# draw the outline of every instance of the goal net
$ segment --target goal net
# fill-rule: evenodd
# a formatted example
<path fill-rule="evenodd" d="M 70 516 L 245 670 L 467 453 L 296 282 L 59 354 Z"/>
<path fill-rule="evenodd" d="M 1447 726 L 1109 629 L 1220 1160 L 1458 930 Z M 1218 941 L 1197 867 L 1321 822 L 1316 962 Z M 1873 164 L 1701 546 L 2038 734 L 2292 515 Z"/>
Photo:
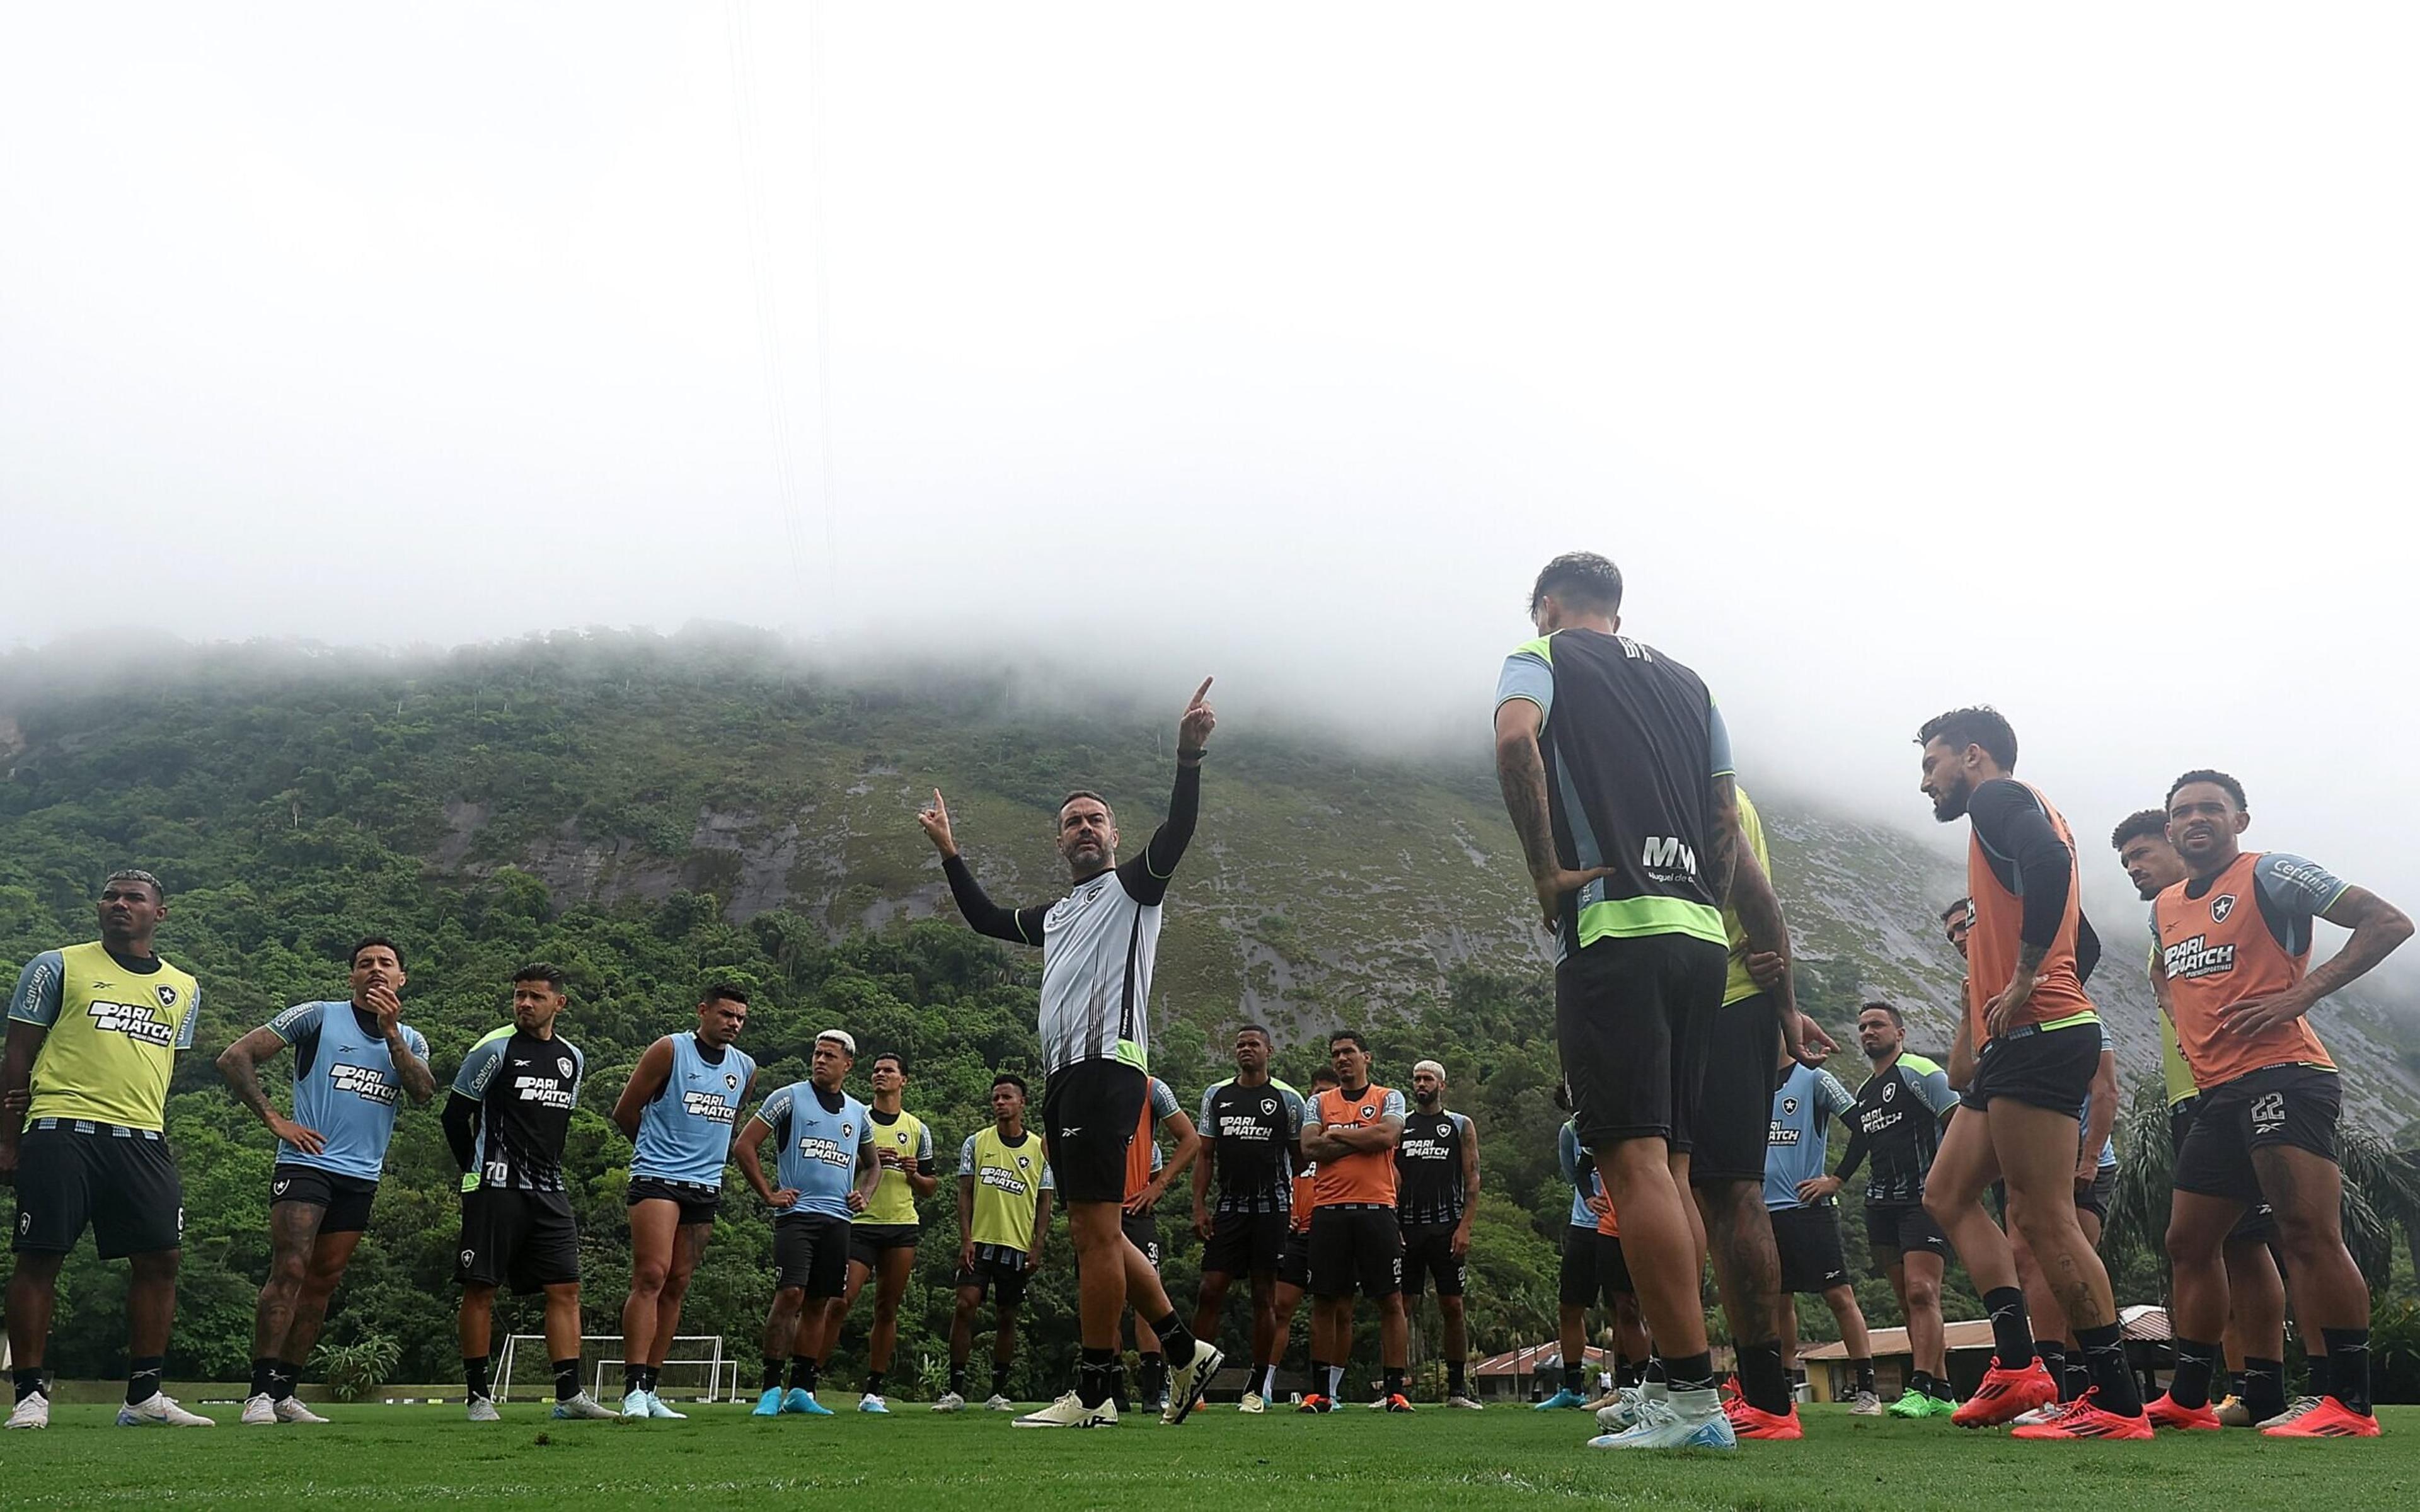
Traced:
<path fill-rule="evenodd" d="M 725 1356 L 723 1335 L 675 1335 L 661 1365 L 658 1393 L 666 1399 L 710 1403 L 737 1398 L 740 1361 Z M 544 1335 L 508 1335 L 497 1364 L 492 1389 L 497 1401 L 510 1400 L 518 1380 L 522 1399 L 542 1400 L 552 1398 L 551 1363 Z M 620 1335 L 583 1335 L 581 1341 L 582 1385 L 598 1401 L 610 1403 L 619 1398 L 624 1343 Z"/>

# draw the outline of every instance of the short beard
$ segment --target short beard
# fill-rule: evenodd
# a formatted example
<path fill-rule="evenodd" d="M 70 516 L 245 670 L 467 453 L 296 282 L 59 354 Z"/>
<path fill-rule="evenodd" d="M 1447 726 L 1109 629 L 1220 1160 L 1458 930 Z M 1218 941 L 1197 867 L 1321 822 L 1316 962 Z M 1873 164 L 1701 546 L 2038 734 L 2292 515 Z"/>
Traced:
<path fill-rule="evenodd" d="M 1934 810 L 1937 821 L 1946 824 L 1954 822 L 1967 814 L 1973 788 L 1971 780 L 1962 774 L 1951 791 L 1934 802 Z"/>
<path fill-rule="evenodd" d="M 1898 1047 L 1888 1047 L 1878 1050 L 1868 1050 L 1864 1052 L 1870 1062 L 1878 1065 L 1897 1053 Z"/>

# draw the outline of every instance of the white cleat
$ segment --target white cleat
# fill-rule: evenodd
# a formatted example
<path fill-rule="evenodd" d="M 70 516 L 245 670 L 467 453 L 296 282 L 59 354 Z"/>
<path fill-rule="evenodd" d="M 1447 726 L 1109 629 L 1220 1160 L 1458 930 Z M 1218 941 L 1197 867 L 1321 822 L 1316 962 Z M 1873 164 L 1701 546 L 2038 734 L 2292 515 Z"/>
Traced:
<path fill-rule="evenodd" d="M 1856 1393 L 1850 1410 L 1851 1416 L 1876 1417 L 1884 1415 L 1884 1408 L 1875 1391 L 1862 1390 Z"/>
<path fill-rule="evenodd" d="M 655 1420 L 686 1420 L 688 1415 L 675 1410 L 666 1404 L 655 1391 L 646 1392 L 646 1417 Z"/>
<path fill-rule="evenodd" d="M 1447 1397 L 1445 1404 L 1449 1409 L 1474 1411 L 1483 1411 L 1483 1403 L 1466 1395 L 1457 1395 Z"/>
<path fill-rule="evenodd" d="M 49 1400 L 46 1393 L 37 1391 L 16 1403 L 6 1423 L 6 1427 L 11 1429 L 27 1428 L 46 1428 L 49 1424 Z"/>
<path fill-rule="evenodd" d="M 1225 1361 L 1224 1353 L 1209 1341 L 1197 1339 L 1191 1359 L 1180 1365 L 1171 1364 L 1162 1421 L 1171 1425 L 1181 1424 L 1199 1403 L 1213 1379 Z"/>
<path fill-rule="evenodd" d="M 931 1411 L 938 1413 L 953 1413 L 965 1411 L 967 1404 L 963 1396 L 955 1392 L 948 1392 L 934 1402 Z"/>
<path fill-rule="evenodd" d="M 467 1398 L 466 1419 L 471 1422 L 501 1422 L 501 1416 L 493 1398 L 484 1396 L 473 1396 Z"/>
<path fill-rule="evenodd" d="M 1589 1447 L 1602 1449 L 1673 1449 L 1685 1448 L 1735 1449 L 1737 1441 L 1729 1418 L 1717 1402 L 1714 1407 L 1684 1412 L 1669 1399 L 1644 1401 L 1637 1424 L 1623 1431 L 1603 1435 L 1589 1442 Z"/>
<path fill-rule="evenodd" d="M 1249 1414 L 1263 1414 L 1267 1407 L 1265 1399 L 1259 1392 L 1247 1392 L 1239 1402 L 1237 1410 L 1241 1412 Z"/>
<path fill-rule="evenodd" d="M 1637 1425 L 1647 1400 L 1643 1388 L 1638 1386 L 1625 1386 L 1618 1389 L 1606 1405 L 1597 1408 L 1596 1418 L 1599 1426 L 1609 1433 L 1619 1433 Z"/>
<path fill-rule="evenodd" d="M 1001 1395 L 995 1393 L 983 1403 L 985 1410 L 997 1412 L 1011 1412 L 1015 1411 L 1015 1404 Z"/>
<path fill-rule="evenodd" d="M 556 1420 L 611 1420 L 620 1415 L 593 1399 L 584 1390 L 566 1399 L 558 1399 L 553 1405 L 551 1416 Z"/>
<path fill-rule="evenodd" d="M 165 1394 L 156 1393 L 141 1403 L 121 1406 L 116 1419 L 118 1427 L 160 1426 L 184 1427 L 216 1426 L 213 1420 L 186 1411 Z"/>
<path fill-rule="evenodd" d="M 273 1410 L 278 1422 L 287 1424 L 326 1424 L 330 1420 L 312 1412 L 296 1397 L 290 1396 L 277 1399 Z"/>
<path fill-rule="evenodd" d="M 243 1401 L 240 1423 L 244 1426 L 275 1426 L 278 1422 L 274 1399 L 265 1393 L 257 1393 Z"/>
<path fill-rule="evenodd" d="M 1097 1407 L 1085 1407 L 1077 1392 L 1069 1391 L 1047 1407 L 1015 1419 L 1012 1427 L 1036 1428 L 1084 1428 L 1116 1426 L 1119 1420 L 1114 1403 L 1106 1399 Z"/>
<path fill-rule="evenodd" d="M 626 1419 L 644 1420 L 650 1416 L 647 1405 L 647 1394 L 642 1389 L 635 1388 L 625 1395 L 619 1415 Z"/>
<path fill-rule="evenodd" d="M 2259 1422 L 2257 1427 L 2262 1430 L 2294 1423 L 2319 1406 L 2322 1399 L 2315 1396 L 2303 1396 L 2292 1399 L 2284 1412 Z"/>

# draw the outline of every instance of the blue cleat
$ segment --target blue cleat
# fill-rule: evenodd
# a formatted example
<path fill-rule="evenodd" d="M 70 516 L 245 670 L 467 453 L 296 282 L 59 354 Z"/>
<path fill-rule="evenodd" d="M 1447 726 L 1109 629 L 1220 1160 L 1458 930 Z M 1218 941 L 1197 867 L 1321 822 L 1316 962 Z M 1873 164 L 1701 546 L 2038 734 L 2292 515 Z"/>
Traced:
<path fill-rule="evenodd" d="M 1566 1387 L 1542 1401 L 1536 1403 L 1534 1409 L 1540 1411 L 1576 1409 L 1587 1406 L 1587 1399 Z"/>
<path fill-rule="evenodd" d="M 770 1417 L 778 1415 L 783 1410 L 783 1389 L 777 1386 L 765 1388 L 751 1414 L 754 1416 Z"/>
<path fill-rule="evenodd" d="M 824 1415 L 834 1415 L 830 1410 L 822 1406 L 814 1394 L 802 1388 L 791 1388 L 781 1399 L 780 1412 L 785 1414 Z"/>

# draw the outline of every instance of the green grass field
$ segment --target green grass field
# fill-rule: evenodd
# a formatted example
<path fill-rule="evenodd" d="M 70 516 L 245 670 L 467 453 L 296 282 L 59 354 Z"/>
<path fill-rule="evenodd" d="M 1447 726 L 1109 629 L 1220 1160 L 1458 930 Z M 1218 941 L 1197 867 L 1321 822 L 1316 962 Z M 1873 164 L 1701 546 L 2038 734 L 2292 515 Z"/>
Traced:
<path fill-rule="evenodd" d="M 1838 1405 L 1807 1409 L 1805 1443 L 1747 1445 L 1733 1454 L 1615 1454 L 1584 1450 L 1585 1416 L 1512 1407 L 1393 1418 L 1357 1408 L 1324 1418 L 1276 1412 L 1255 1419 L 1210 1407 L 1179 1429 L 1134 1419 L 1113 1430 L 1032 1432 L 983 1412 L 939 1419 L 916 1403 L 889 1417 L 752 1419 L 739 1408 L 695 1409 L 690 1423 L 551 1423 L 538 1404 L 512 1404 L 502 1425 L 469 1426 L 457 1407 L 339 1407 L 328 1427 L 240 1428 L 225 1408 L 218 1430 L 116 1430 L 108 1407 L 61 1406 L 49 1431 L 8 1434 L 0 1445 L 0 1503 L 11 1508 L 315 1504 L 691 1508 L 750 1503 L 766 1496 L 902 1512 L 1003 1512 L 1016 1508 L 1298 1509 L 1305 1496 L 1370 1508 L 1534 1508 L 1542 1498 L 1668 1508 L 1838 1508 L 1870 1512 L 2012 1503 L 2028 1512 L 2167 1505 L 2410 1508 L 2420 1504 L 2420 1408 L 2386 1409 L 2380 1441 L 2268 1443 L 2248 1432 L 2164 1436 L 2151 1444 L 2026 1444 L 1931 1423 L 1853 1420 Z"/>

